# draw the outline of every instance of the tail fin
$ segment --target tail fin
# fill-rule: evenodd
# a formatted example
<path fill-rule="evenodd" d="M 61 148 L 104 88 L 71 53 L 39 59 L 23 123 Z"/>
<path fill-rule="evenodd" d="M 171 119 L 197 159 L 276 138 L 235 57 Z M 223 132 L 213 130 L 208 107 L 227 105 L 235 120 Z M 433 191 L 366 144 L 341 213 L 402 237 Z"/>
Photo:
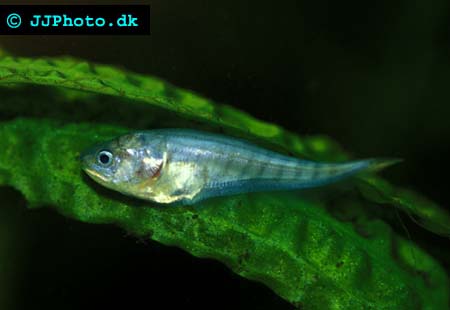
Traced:
<path fill-rule="evenodd" d="M 376 158 L 368 160 L 371 161 L 366 169 L 368 171 L 376 172 L 386 168 L 390 166 L 394 165 L 403 161 L 403 159 L 397 158 Z"/>

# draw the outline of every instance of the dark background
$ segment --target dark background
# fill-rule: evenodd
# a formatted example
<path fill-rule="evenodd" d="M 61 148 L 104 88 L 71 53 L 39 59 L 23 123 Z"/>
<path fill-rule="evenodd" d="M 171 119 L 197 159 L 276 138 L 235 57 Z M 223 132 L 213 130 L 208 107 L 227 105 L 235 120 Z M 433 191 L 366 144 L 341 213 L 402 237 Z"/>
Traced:
<path fill-rule="evenodd" d="M 301 135 L 316 134 L 329 135 L 358 157 L 391 156 L 405 158 L 404 163 L 385 172 L 386 177 L 396 183 L 421 192 L 447 208 L 448 189 L 450 126 L 450 2 L 442 0 L 390 1 L 337 1 L 329 0 L 307 1 L 205 1 L 160 0 L 133 2 L 151 4 L 151 35 L 139 37 L 109 36 L 35 36 L 0 37 L 0 45 L 16 56 L 46 56 L 71 55 L 161 77 L 178 86 L 193 90 L 218 102 L 226 103 L 248 112 L 258 118 L 278 124 Z M 194 258 L 182 251 L 151 242 L 143 243 L 112 226 L 88 225 L 66 219 L 50 210 L 27 211 L 20 195 L 9 189 L 2 189 L 2 197 L 8 195 L 20 205 L 6 206 L 11 230 L 14 240 L 10 248 L 20 254 L 8 263 L 21 272 L 10 272 L 11 285 L 15 293 L 9 296 L 9 302 L 17 307 L 43 309 L 57 308 L 72 309 L 95 305 L 104 308 L 117 305 L 127 307 L 141 303 L 147 308 L 152 308 L 157 304 L 182 307 L 223 306 L 236 308 L 289 309 L 289 305 L 262 285 L 238 277 L 218 262 Z M 413 241 L 446 249 L 449 245 L 448 240 L 428 233 L 404 217 Z M 115 2 L 91 1 L 97 4 L 110 4 Z M 40 0 L 25 3 L 46 3 Z M 435 250 L 436 257 L 443 256 Z M 448 267 L 448 260 L 442 263 Z"/>

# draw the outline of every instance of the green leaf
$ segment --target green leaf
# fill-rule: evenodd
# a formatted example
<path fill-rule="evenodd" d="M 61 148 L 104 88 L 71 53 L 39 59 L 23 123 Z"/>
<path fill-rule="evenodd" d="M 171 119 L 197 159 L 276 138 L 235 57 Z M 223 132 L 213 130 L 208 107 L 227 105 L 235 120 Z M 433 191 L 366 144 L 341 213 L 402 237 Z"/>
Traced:
<path fill-rule="evenodd" d="M 404 210 L 407 214 L 415 216 L 416 223 L 429 230 L 437 234 L 450 238 L 450 234 L 448 226 L 450 222 L 450 217 L 448 213 L 438 205 L 426 198 L 413 192 L 411 190 L 396 188 L 388 182 L 376 176 L 370 176 L 372 177 L 361 178 L 361 182 L 357 185 L 366 198 L 381 204 L 390 204 Z"/>
<path fill-rule="evenodd" d="M 3 151 L 0 156 L 0 183 L 11 185 L 20 190 L 33 207 L 44 205 L 54 205 L 63 214 L 89 223 L 115 223 L 140 236 L 149 237 L 166 244 L 179 246 L 198 256 L 215 258 L 224 262 L 241 275 L 264 282 L 286 299 L 311 306 L 352 308 L 367 306 L 390 309 L 408 309 L 417 305 L 428 306 L 444 305 L 447 299 L 445 274 L 431 258 L 409 243 L 394 234 L 387 225 L 379 221 L 365 222 L 367 238 L 359 236 L 349 224 L 338 222 L 325 212 L 318 203 L 309 202 L 292 193 L 247 195 L 208 201 L 198 208 L 152 206 L 110 193 L 83 178 L 77 158 L 79 150 L 93 143 L 123 133 L 127 129 L 93 124 L 58 124 L 52 121 L 40 120 L 17 120 L 3 125 L 0 130 L 0 139 Z"/>
<path fill-rule="evenodd" d="M 209 126 L 219 127 L 240 136 L 250 137 L 268 140 L 272 143 L 277 144 L 285 149 L 307 157 L 316 156 L 314 157 L 326 156 L 331 149 L 332 153 L 336 147 L 334 143 L 325 138 L 318 141 L 314 139 L 311 143 L 307 140 L 305 141 L 275 125 L 266 123 L 256 119 L 245 113 L 226 105 L 215 104 L 211 101 L 186 90 L 174 87 L 168 83 L 154 77 L 149 77 L 113 68 L 109 66 L 93 64 L 68 58 L 48 58 L 36 59 L 5 57 L 0 60 L 0 84 L 9 85 L 19 83 L 56 86 L 100 94 L 112 95 L 120 98 L 136 100 L 147 106 L 162 108 L 186 119 L 207 122 Z M 336 152 L 337 159 L 346 158 L 340 152 Z M 90 95 L 73 95 L 77 97 Z"/>
<path fill-rule="evenodd" d="M 7 57 L 0 61 L 0 83 L 10 86 L 0 90 L 2 122 L 0 126 L 0 184 L 12 186 L 22 192 L 32 208 L 51 205 L 64 215 L 90 223 L 114 223 L 137 235 L 180 247 L 197 256 L 219 259 L 242 276 L 263 282 L 284 298 L 295 304 L 309 308 L 448 309 L 448 282 L 445 272 L 429 255 L 396 234 L 382 221 L 358 215 L 357 224 L 338 220 L 329 213 L 330 198 L 324 194 L 308 199 L 302 192 L 250 194 L 209 200 L 196 207 L 162 207 L 135 200 L 107 190 L 92 182 L 82 173 L 77 159 L 79 152 L 91 144 L 108 139 L 131 129 L 178 125 L 184 127 L 191 126 L 246 137 L 301 156 L 323 160 L 341 160 L 348 157 L 335 143 L 324 137 L 300 138 L 274 125 L 266 124 L 228 106 L 218 105 L 189 92 L 175 88 L 157 79 L 65 58 L 32 60 Z M 367 187 L 361 189 L 372 202 L 380 202 L 380 194 L 375 195 L 370 189 L 382 192 L 383 203 L 399 203 L 388 187 L 366 182 Z M 367 202 L 351 194 L 346 204 L 349 210 L 364 210 Z M 10 87 L 16 83 L 43 84 L 64 88 Z M 410 199 L 407 210 L 414 211 L 415 198 Z M 429 207 L 425 203 L 419 210 L 423 213 Z M 438 220 L 429 215 L 432 226 Z M 67 87 L 84 92 L 67 91 Z M 27 117 L 18 120 L 17 114 Z M 28 99 L 33 92 L 33 102 Z M 448 227 L 444 219 L 442 227 Z"/>

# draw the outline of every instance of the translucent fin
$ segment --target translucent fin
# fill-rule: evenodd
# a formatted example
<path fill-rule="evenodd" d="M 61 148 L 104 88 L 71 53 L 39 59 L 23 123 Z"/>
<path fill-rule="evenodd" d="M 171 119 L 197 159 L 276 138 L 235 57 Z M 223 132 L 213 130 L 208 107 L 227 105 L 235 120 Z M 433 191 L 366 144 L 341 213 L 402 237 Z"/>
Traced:
<path fill-rule="evenodd" d="M 374 172 L 379 171 L 390 166 L 394 165 L 403 161 L 403 159 L 397 158 L 377 158 L 370 160 L 371 161 L 368 167 L 367 168 L 368 171 L 372 171 Z"/>

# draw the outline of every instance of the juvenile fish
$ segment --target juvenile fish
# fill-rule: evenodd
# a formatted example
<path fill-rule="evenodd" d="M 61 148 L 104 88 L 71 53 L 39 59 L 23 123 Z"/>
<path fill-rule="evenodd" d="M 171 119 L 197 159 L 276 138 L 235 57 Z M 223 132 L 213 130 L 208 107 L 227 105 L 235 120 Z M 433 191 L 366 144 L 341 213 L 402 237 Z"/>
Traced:
<path fill-rule="evenodd" d="M 81 158 L 83 170 L 93 179 L 106 187 L 127 195 L 164 204 L 179 202 L 186 204 L 191 204 L 211 197 L 231 195 L 250 192 L 278 190 L 290 190 L 315 187 L 335 182 L 364 170 L 381 168 L 399 161 L 394 159 L 369 159 L 338 163 L 324 163 L 302 160 L 297 158 L 285 156 L 257 146 L 245 141 L 220 135 L 185 129 L 162 129 L 131 133 L 93 147 L 82 154 Z"/>

